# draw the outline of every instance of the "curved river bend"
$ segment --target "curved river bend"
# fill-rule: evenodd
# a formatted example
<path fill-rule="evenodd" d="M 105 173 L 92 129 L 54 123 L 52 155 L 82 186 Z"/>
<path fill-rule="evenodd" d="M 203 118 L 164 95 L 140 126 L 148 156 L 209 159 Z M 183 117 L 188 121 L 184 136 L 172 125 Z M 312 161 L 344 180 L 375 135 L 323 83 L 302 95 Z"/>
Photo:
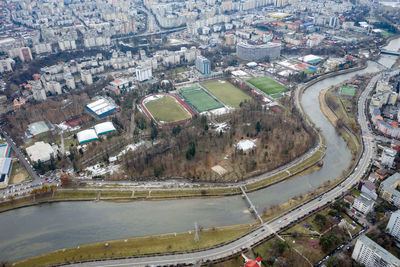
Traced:
<path fill-rule="evenodd" d="M 0 259 L 14 261 L 62 248 L 71 247 L 94 242 L 172 232 L 183 232 L 193 229 L 195 222 L 204 227 L 232 225 L 251 222 L 255 220 L 247 211 L 246 203 L 238 196 L 213 199 L 198 199 L 159 201 L 147 201 L 122 203 L 100 202 L 64 202 L 39 205 L 10 211 L 0 214 Z M 301 101 L 305 111 L 316 126 L 320 128 L 326 140 L 327 149 L 323 167 L 316 172 L 289 180 L 249 194 L 259 212 L 273 204 L 280 204 L 295 196 L 305 193 L 322 185 L 324 181 L 332 180 L 340 176 L 343 170 L 347 168 L 351 158 L 351 154 L 344 141 L 337 133 L 319 109 L 318 96 L 321 89 L 328 88 L 349 79 L 358 74 L 376 72 L 381 68 L 377 63 L 369 61 L 366 69 L 326 79 L 315 84 L 307 89 L 304 93 Z M 389 67 L 395 62 L 396 57 L 383 55 L 378 62 Z M 400 48 L 400 38 L 390 42 L 387 48 L 395 49 Z"/>

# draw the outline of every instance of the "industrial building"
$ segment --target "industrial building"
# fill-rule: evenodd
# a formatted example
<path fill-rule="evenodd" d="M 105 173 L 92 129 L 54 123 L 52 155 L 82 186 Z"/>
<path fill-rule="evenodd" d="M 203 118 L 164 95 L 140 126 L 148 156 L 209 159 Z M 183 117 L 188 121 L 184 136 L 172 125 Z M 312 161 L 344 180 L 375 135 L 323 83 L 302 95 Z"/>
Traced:
<path fill-rule="evenodd" d="M 251 61 L 262 61 L 266 59 L 274 59 L 280 57 L 281 45 L 277 43 L 270 43 L 258 45 L 253 45 L 246 43 L 242 42 L 237 44 L 236 50 L 237 56 L 241 59 Z"/>
<path fill-rule="evenodd" d="M 98 136 L 110 133 L 116 131 L 116 129 L 113 124 L 112 122 L 105 122 L 98 124 L 94 126 L 94 128 Z"/>
<path fill-rule="evenodd" d="M 150 80 L 148 79 L 152 78 L 152 70 L 151 66 L 138 66 L 136 69 L 136 74 L 137 80 L 141 82 L 143 81 Z"/>
<path fill-rule="evenodd" d="M 210 74 L 211 72 L 211 65 L 210 61 L 206 58 L 202 56 L 197 56 L 195 60 L 195 65 L 197 70 L 203 74 Z"/>
<path fill-rule="evenodd" d="M 55 157 L 56 152 L 51 145 L 42 141 L 38 142 L 35 142 L 34 145 L 27 147 L 26 150 L 27 153 L 32 162 L 37 162 L 40 160 L 41 162 L 45 162 L 50 161 L 51 157 Z"/>
<path fill-rule="evenodd" d="M 88 130 L 84 130 L 77 133 L 77 136 L 79 144 L 83 144 L 88 142 L 98 140 L 98 137 L 95 130 L 93 129 L 86 129 Z"/>
<path fill-rule="evenodd" d="M 119 110 L 119 107 L 110 100 L 105 98 L 99 98 L 99 99 L 93 102 L 88 104 L 86 107 L 88 110 L 96 115 L 100 118 L 104 117 L 108 115 L 113 111 L 115 110 Z"/>
<path fill-rule="evenodd" d="M 364 235 L 358 239 L 356 243 L 352 254 L 352 258 L 359 263 L 363 264 L 367 267 L 385 266 L 386 267 L 396 267 L 400 266 L 400 260 L 366 236 Z"/>
<path fill-rule="evenodd" d="M 37 138 L 45 135 L 54 128 L 53 127 L 53 126 L 43 121 L 37 121 L 39 122 L 32 123 L 28 125 L 28 129 L 26 130 L 25 135 L 29 138 Z"/>

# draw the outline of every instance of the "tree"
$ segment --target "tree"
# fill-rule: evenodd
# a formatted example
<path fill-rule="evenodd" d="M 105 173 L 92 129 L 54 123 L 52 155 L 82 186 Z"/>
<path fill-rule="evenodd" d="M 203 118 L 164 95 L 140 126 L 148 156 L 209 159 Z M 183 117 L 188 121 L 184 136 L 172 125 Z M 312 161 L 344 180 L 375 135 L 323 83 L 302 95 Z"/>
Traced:
<path fill-rule="evenodd" d="M 323 215 L 318 213 L 315 217 L 313 221 L 314 221 L 314 222 L 319 228 L 320 229 L 322 230 L 325 225 L 327 221 L 327 218 Z"/>
<path fill-rule="evenodd" d="M 187 160 L 191 160 L 195 155 L 196 151 L 196 146 L 194 142 L 192 140 L 189 144 L 189 148 L 186 153 L 186 158 Z"/>
<path fill-rule="evenodd" d="M 261 125 L 260 121 L 257 121 L 256 125 L 255 126 L 255 127 L 257 134 L 259 133 L 261 129 Z"/>
<path fill-rule="evenodd" d="M 326 253 L 331 251 L 339 245 L 341 241 L 340 240 L 334 233 L 328 233 L 330 234 L 323 235 L 320 239 L 319 244 L 320 244 L 323 251 L 326 252 Z"/>
<path fill-rule="evenodd" d="M 333 257 L 333 256 L 329 258 L 326 263 L 327 265 L 327 267 L 338 267 L 339 265 L 339 263 L 337 259 L 335 258 L 337 257 Z"/>
<path fill-rule="evenodd" d="M 69 175 L 64 173 L 63 173 L 60 178 L 61 182 L 61 185 L 64 187 L 66 187 L 70 185 L 72 181 Z"/>

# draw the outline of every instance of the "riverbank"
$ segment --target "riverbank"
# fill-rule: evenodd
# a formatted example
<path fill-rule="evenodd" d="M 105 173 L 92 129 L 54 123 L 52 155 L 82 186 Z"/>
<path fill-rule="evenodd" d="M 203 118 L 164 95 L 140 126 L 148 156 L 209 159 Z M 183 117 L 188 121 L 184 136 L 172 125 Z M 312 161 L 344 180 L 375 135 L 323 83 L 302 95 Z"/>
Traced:
<path fill-rule="evenodd" d="M 197 251 L 231 242 L 256 229 L 260 225 L 256 223 L 240 225 L 221 227 L 215 227 L 208 229 L 199 229 L 198 234 L 198 241 L 195 241 L 195 232 L 191 231 L 184 233 L 172 233 L 159 235 L 102 242 L 80 246 L 73 248 L 63 249 L 30 258 L 13 264 L 13 266 L 20 267 L 40 267 L 53 266 L 81 262 L 99 260 L 106 260 L 126 258 L 143 256 L 151 254 L 172 254 L 178 252 L 186 252 Z"/>

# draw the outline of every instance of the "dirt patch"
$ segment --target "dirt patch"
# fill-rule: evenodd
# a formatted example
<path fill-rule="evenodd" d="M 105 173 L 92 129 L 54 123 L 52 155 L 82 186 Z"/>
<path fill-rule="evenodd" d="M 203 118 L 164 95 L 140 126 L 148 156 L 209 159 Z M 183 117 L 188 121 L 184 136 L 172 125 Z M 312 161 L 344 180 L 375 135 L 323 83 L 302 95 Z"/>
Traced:
<path fill-rule="evenodd" d="M 22 173 L 19 173 L 15 175 L 11 178 L 10 183 L 10 184 L 14 184 L 19 183 L 24 181 L 26 176 Z"/>

